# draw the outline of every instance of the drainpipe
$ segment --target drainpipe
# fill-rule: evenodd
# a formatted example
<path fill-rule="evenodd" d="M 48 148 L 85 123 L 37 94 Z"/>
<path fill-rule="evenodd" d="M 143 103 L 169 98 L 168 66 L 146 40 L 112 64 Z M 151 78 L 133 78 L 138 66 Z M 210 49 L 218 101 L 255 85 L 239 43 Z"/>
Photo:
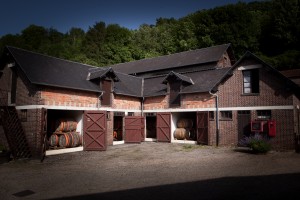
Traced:
<path fill-rule="evenodd" d="M 216 146 L 218 146 L 219 142 L 219 111 L 218 104 L 219 98 L 217 93 L 212 93 L 210 89 L 209 93 L 210 95 L 215 96 L 216 108 Z"/>
<path fill-rule="evenodd" d="M 143 115 L 144 107 L 143 109 L 144 105 L 144 99 L 146 98 L 142 97 L 141 106 L 141 116 L 143 116 Z"/>
<path fill-rule="evenodd" d="M 101 97 L 103 96 L 104 92 L 101 92 L 98 98 L 98 102 L 97 106 L 98 110 L 100 107 Z"/>
<path fill-rule="evenodd" d="M 143 92 L 144 94 L 144 78 L 142 78 L 142 83 L 141 88 L 142 86 L 141 91 L 142 100 L 141 103 L 141 115 L 143 118 L 144 104 L 144 100 L 145 100 L 144 96 Z"/>

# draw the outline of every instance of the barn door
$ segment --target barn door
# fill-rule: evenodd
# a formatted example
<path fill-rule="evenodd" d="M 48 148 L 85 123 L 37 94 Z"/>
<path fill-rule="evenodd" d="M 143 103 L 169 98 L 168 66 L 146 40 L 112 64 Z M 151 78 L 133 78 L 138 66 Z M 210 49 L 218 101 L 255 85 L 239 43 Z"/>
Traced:
<path fill-rule="evenodd" d="M 125 137 L 124 141 L 127 143 L 139 143 L 145 139 L 144 132 L 144 117 L 138 116 L 126 116 L 125 119 Z"/>
<path fill-rule="evenodd" d="M 157 113 L 157 131 L 156 129 L 157 137 L 157 141 L 160 142 L 171 142 L 171 113 Z"/>
<path fill-rule="evenodd" d="M 106 112 L 104 111 L 85 111 L 84 114 L 83 129 L 84 131 L 83 136 L 84 146 L 84 150 L 92 150 L 97 151 L 106 150 L 107 146 L 106 141 Z"/>
<path fill-rule="evenodd" d="M 208 127 L 209 123 L 208 112 L 197 112 L 197 140 L 198 144 L 203 144 L 207 145 L 208 143 Z"/>

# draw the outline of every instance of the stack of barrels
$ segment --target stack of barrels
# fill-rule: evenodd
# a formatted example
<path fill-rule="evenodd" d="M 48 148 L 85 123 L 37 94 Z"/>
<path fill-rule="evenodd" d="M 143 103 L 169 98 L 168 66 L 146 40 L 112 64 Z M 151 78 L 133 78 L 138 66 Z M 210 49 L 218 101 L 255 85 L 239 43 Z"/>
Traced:
<path fill-rule="evenodd" d="M 55 126 L 56 127 L 54 133 L 50 136 L 49 141 L 50 146 L 53 147 L 58 147 L 65 148 L 76 147 L 80 145 L 81 145 L 81 137 L 79 132 L 76 132 L 77 124 L 78 123 L 74 120 L 65 120 L 61 119 L 56 121 Z"/>
<path fill-rule="evenodd" d="M 174 138 L 178 140 L 186 140 L 190 139 L 190 130 L 192 129 L 193 125 L 193 121 L 190 119 L 186 119 L 182 118 L 177 121 L 177 127 L 174 132 Z"/>

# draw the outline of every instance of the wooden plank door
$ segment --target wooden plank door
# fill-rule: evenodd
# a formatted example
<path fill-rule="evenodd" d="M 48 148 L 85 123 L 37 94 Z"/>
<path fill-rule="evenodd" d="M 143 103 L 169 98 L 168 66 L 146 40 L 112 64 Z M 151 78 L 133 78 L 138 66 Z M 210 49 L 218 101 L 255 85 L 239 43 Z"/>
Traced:
<path fill-rule="evenodd" d="M 201 144 L 208 145 L 208 139 L 209 117 L 209 113 L 207 112 L 197 112 L 197 140 L 198 144 Z"/>
<path fill-rule="evenodd" d="M 251 119 L 251 115 L 250 111 L 238 111 L 238 116 L 237 114 L 238 122 L 238 141 L 245 137 L 246 136 L 250 136 L 251 132 L 251 124 L 250 126 Z"/>
<path fill-rule="evenodd" d="M 156 130 L 157 136 L 157 142 L 171 142 L 171 113 L 157 113 L 157 126 Z"/>
<path fill-rule="evenodd" d="M 106 137 L 106 112 L 104 111 L 85 111 L 84 114 L 83 126 L 84 134 L 83 132 L 84 150 L 86 150 L 101 151 L 106 150 L 107 146 Z"/>
<path fill-rule="evenodd" d="M 125 119 L 125 140 L 124 138 L 125 143 L 140 143 L 142 140 L 143 142 L 145 137 L 144 134 L 144 117 L 138 116 L 126 116 Z"/>

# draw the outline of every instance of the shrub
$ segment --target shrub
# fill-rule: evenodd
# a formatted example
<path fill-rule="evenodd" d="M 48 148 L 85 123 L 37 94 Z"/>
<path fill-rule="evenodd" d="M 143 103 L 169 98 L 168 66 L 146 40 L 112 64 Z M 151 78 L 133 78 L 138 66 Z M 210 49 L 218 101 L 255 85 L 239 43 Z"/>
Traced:
<path fill-rule="evenodd" d="M 247 147 L 251 148 L 254 153 L 266 153 L 271 150 L 271 145 L 268 138 L 264 137 L 259 134 L 255 134 L 255 135 L 243 138 L 244 139 L 240 140 L 239 144 L 243 146 L 247 146 Z"/>

